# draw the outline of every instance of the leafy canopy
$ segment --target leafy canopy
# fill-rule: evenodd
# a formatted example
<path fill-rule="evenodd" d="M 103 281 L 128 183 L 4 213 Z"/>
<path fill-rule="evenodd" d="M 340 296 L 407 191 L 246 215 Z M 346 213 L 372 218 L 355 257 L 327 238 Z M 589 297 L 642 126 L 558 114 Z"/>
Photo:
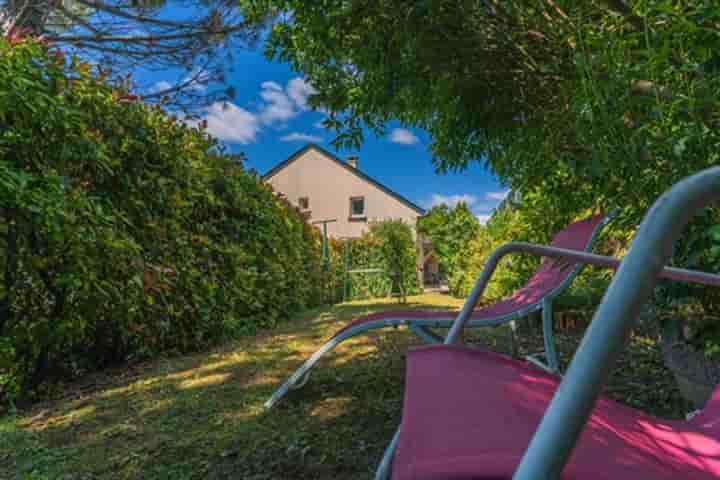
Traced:
<path fill-rule="evenodd" d="M 363 124 L 380 132 L 391 119 L 428 130 L 432 138 L 432 150 L 439 170 L 462 169 L 471 161 L 485 161 L 510 188 L 523 193 L 532 189 L 562 200 L 564 214 L 576 213 L 590 205 L 606 208 L 629 206 L 622 216 L 627 225 L 635 223 L 653 200 L 679 178 L 717 162 L 720 129 L 717 92 L 720 87 L 720 8 L 715 1 L 681 2 L 654 0 L 640 2 L 606 1 L 435 1 L 305 2 L 289 0 L 240 1 L 249 22 L 272 22 L 265 48 L 269 56 L 287 61 L 306 75 L 318 92 L 311 101 L 331 111 L 326 125 L 338 129 L 337 143 L 355 145 L 362 141 Z"/>

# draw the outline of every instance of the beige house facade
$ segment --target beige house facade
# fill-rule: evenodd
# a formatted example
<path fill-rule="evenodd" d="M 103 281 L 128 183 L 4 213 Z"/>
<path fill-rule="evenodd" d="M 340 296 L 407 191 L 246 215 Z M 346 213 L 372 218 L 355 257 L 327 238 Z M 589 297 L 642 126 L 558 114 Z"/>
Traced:
<path fill-rule="evenodd" d="M 263 178 L 277 192 L 300 209 L 310 223 L 321 226 L 320 222 L 327 221 L 327 232 L 330 237 L 341 239 L 357 238 L 367 232 L 372 222 L 393 219 L 399 219 L 410 225 L 415 232 L 418 218 L 425 214 L 424 209 L 362 172 L 358 157 L 353 157 L 343 160 L 316 145 L 310 143 L 270 170 Z M 437 264 L 430 252 L 429 244 L 415 233 L 418 248 L 418 271 L 425 284 L 432 280 L 433 272 L 437 272 Z"/>

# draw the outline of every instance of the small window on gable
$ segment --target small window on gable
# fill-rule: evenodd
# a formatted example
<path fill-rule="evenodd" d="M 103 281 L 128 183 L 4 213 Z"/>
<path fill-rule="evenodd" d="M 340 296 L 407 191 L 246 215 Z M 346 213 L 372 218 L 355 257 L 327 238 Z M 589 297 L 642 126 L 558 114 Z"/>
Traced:
<path fill-rule="evenodd" d="M 298 200 L 298 204 L 300 209 L 303 210 L 308 210 L 309 208 L 309 197 L 300 197 Z"/>
<path fill-rule="evenodd" d="M 365 201 L 364 197 L 350 197 L 350 217 L 365 217 Z"/>

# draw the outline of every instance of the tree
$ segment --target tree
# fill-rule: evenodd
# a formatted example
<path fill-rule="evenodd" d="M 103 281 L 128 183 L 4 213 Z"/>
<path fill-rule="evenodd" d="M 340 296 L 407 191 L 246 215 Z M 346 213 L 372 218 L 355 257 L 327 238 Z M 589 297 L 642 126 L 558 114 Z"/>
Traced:
<path fill-rule="evenodd" d="M 446 205 L 434 206 L 425 216 L 420 218 L 418 222 L 418 231 L 428 236 L 431 240 L 441 267 L 447 276 L 451 293 L 457 294 L 459 277 L 461 270 L 462 260 L 467 251 L 468 243 L 478 236 L 481 229 L 481 225 L 466 203 L 462 202 L 451 208 Z"/>
<path fill-rule="evenodd" d="M 411 228 L 401 220 L 387 220 L 372 223 L 370 227 L 370 236 L 376 243 L 390 279 L 390 293 L 397 292 L 402 303 L 406 303 L 406 281 L 416 277 L 416 265 L 417 251 L 413 237 Z"/>
<path fill-rule="evenodd" d="M 186 110 L 230 97 L 234 94 L 231 88 L 218 88 L 208 91 L 206 87 L 211 83 L 224 84 L 224 68 L 233 49 L 246 46 L 255 40 L 256 29 L 247 24 L 238 13 L 235 4 L 226 0 L 194 0 L 187 3 L 169 2 L 162 0 L 122 0 L 110 2 L 103 0 L 0 0 L 0 27 L 5 36 L 31 35 L 41 37 L 65 51 L 77 54 L 86 60 L 95 61 L 107 77 L 130 84 L 129 75 L 137 68 L 158 71 L 178 71 L 179 78 L 174 83 L 166 82 L 161 85 L 133 85 L 142 91 L 145 101 L 169 103 Z"/>

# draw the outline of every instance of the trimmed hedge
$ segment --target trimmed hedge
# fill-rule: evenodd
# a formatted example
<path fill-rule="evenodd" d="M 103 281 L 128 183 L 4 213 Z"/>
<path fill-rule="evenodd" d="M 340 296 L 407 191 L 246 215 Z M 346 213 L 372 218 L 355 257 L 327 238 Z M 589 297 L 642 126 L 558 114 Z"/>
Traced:
<path fill-rule="evenodd" d="M 90 66 L 62 56 L 37 41 L 0 38 L 0 285 L 0 397 L 13 398 L 26 395 L 51 376 L 72 376 L 89 369 L 166 352 L 186 352 L 273 325 L 299 311 L 322 302 L 323 274 L 318 233 L 256 177 L 246 172 L 234 158 L 220 155 L 214 141 L 200 129 L 189 127 L 156 107 L 145 106 L 128 93 L 113 88 L 90 72 Z"/>

